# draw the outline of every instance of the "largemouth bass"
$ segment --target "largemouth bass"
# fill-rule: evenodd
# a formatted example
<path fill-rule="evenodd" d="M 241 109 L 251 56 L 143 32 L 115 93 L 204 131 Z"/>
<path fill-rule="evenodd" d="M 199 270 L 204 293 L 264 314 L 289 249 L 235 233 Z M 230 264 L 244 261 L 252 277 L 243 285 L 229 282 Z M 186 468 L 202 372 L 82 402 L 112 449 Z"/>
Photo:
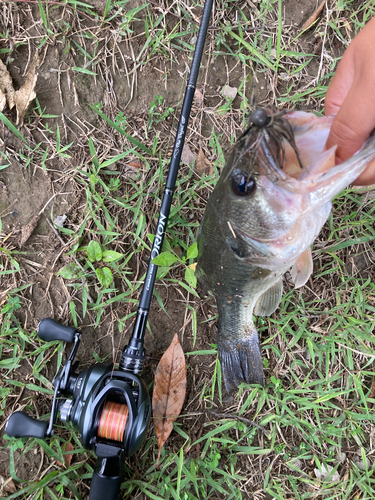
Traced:
<path fill-rule="evenodd" d="M 342 164 L 335 166 L 335 146 L 327 151 L 323 150 L 333 119 L 303 112 L 275 113 L 262 109 L 251 113 L 249 120 L 250 126 L 232 148 L 220 177 L 208 201 L 198 236 L 198 262 L 196 272 L 200 286 L 215 295 L 219 316 L 217 343 L 224 384 L 227 391 L 231 392 L 242 382 L 264 384 L 263 367 L 258 336 L 253 320 L 253 315 L 266 316 L 272 314 L 280 303 L 283 288 L 282 277 L 290 269 L 296 288 L 304 285 L 312 272 L 311 246 L 329 215 L 331 208 L 331 199 L 353 181 L 375 157 L 375 136 L 371 137 L 358 153 Z"/>

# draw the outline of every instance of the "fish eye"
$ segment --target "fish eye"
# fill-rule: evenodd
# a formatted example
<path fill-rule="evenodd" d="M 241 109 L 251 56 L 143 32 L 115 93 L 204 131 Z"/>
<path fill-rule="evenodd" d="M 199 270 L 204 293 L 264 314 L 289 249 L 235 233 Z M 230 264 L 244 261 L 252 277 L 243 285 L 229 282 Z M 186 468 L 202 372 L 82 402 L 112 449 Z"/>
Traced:
<path fill-rule="evenodd" d="M 249 177 L 248 173 L 244 172 L 239 173 L 235 174 L 232 180 L 232 188 L 234 193 L 238 196 L 247 196 L 251 194 L 255 191 L 256 183 L 253 177 Z"/>

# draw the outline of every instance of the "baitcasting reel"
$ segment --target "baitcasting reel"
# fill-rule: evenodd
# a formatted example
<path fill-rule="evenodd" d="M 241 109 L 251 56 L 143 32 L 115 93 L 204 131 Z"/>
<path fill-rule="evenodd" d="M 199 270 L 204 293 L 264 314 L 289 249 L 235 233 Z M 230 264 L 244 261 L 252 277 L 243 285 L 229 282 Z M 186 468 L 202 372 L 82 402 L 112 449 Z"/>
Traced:
<path fill-rule="evenodd" d="M 99 363 L 77 374 L 78 362 L 72 364 L 79 345 L 81 334 L 74 328 L 61 325 L 53 320 L 48 318 L 41 321 L 38 328 L 38 336 L 45 341 L 60 340 L 74 344 L 65 366 L 60 371 L 53 381 L 54 395 L 49 423 L 34 419 L 20 411 L 13 413 L 9 418 L 6 425 L 6 433 L 12 437 L 32 437 L 43 439 L 53 435 L 53 425 L 56 421 L 58 410 L 62 421 L 73 423 L 80 433 L 83 446 L 95 452 L 98 458 L 92 479 L 89 500 L 116 499 L 121 485 L 123 458 L 131 456 L 138 450 L 145 439 L 151 415 L 151 405 L 145 382 L 136 374 L 143 366 L 144 350 L 130 345 L 125 348 L 118 370 L 113 370 L 112 366 Z"/>

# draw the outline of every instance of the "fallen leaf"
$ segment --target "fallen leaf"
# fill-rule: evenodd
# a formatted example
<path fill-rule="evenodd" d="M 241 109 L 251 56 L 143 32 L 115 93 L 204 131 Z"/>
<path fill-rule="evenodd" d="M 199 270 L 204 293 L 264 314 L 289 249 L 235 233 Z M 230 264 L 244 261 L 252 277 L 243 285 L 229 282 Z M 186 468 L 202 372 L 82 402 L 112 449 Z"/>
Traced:
<path fill-rule="evenodd" d="M 185 165 L 189 167 L 190 167 L 192 163 L 194 163 L 197 157 L 197 155 L 191 151 L 191 150 L 188 144 L 185 144 L 182 151 L 181 158 L 181 162 Z"/>
<path fill-rule="evenodd" d="M 213 174 L 213 170 L 212 163 L 208 160 L 203 151 L 200 147 L 198 154 L 195 165 L 195 170 L 200 174 L 212 175 Z"/>
<path fill-rule="evenodd" d="M 139 160 L 135 160 L 126 165 L 129 167 L 137 169 L 142 169 L 143 167 L 143 163 Z"/>
<path fill-rule="evenodd" d="M 36 227 L 41 215 L 35 215 L 28 224 L 24 225 L 21 230 L 21 234 L 20 247 L 22 247 L 27 241 Z"/>
<path fill-rule="evenodd" d="M 16 493 L 16 488 L 14 483 L 11 477 L 10 476 L 7 480 L 3 475 L 0 475 L 0 493 L 4 492 L 2 491 L 9 493 Z"/>
<path fill-rule="evenodd" d="M 64 464 L 59 461 L 60 460 L 55 459 L 55 461 L 59 466 L 63 467 L 65 463 L 65 467 L 67 468 L 70 467 L 71 462 L 72 460 L 73 454 L 68 453 L 68 454 L 65 452 L 73 451 L 74 449 L 74 447 L 71 442 L 67 442 L 63 451 L 64 451 Z"/>
<path fill-rule="evenodd" d="M 159 447 L 158 464 L 162 447 L 169 436 L 173 428 L 173 423 L 180 413 L 184 402 L 186 391 L 186 367 L 184 354 L 178 339 L 178 335 L 176 333 L 169 347 L 162 357 L 158 365 L 155 376 L 153 392 L 152 405 L 155 431 Z"/>
<path fill-rule="evenodd" d="M 194 95 L 195 100 L 198 105 L 202 105 L 204 100 L 203 94 L 197 89 L 196 88 Z"/>
<path fill-rule="evenodd" d="M 11 110 L 15 104 L 14 98 L 15 92 L 13 86 L 12 80 L 7 68 L 0 59 L 0 88 L 2 92 L 5 96 L 9 107 Z"/>
<path fill-rule="evenodd" d="M 302 26 L 302 31 L 304 31 L 308 29 L 315 21 L 321 12 L 326 2 L 326 0 L 323 0 L 319 5 L 315 11 L 313 13 Z"/>
<path fill-rule="evenodd" d="M 4 109 L 6 104 L 6 97 L 2 90 L 0 88 L 0 111 L 1 113 Z"/>
<path fill-rule="evenodd" d="M 37 68 L 39 64 L 39 57 L 38 53 L 36 53 L 30 65 L 30 67 L 26 77 L 26 80 L 24 84 L 19 90 L 15 92 L 14 99 L 16 105 L 17 113 L 17 118 L 16 125 L 23 126 L 23 123 L 26 112 L 30 104 L 36 96 L 35 89 L 37 78 Z"/>
<path fill-rule="evenodd" d="M 70 454 L 64 454 L 64 458 L 65 466 L 68 468 L 70 465 L 72 460 L 73 454 L 69 453 Z M 67 453 L 65 452 L 73 451 L 74 449 L 74 447 L 72 443 L 71 442 L 67 442 L 64 452 Z"/>
<path fill-rule="evenodd" d="M 230 87 L 229 85 L 225 85 L 223 88 L 222 92 L 223 96 L 229 99 L 233 99 L 236 97 L 238 90 L 236 87 Z"/>

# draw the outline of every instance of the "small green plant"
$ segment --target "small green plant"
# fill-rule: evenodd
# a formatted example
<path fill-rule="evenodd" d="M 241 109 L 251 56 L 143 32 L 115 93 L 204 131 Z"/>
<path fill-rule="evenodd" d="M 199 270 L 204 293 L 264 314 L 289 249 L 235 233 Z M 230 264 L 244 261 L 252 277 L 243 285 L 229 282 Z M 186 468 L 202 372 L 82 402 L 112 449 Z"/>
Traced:
<path fill-rule="evenodd" d="M 110 286 L 113 280 L 113 274 L 110 268 L 102 265 L 106 263 L 110 265 L 124 257 L 122 253 L 110 250 L 104 249 L 102 247 L 97 241 L 92 240 L 88 246 L 80 247 L 77 251 L 85 252 L 87 257 L 85 268 L 91 269 L 95 274 L 102 287 L 107 288 Z M 61 276 L 66 279 L 75 279 L 81 276 L 82 271 L 78 264 L 73 261 L 62 268 L 58 273 Z"/>
<path fill-rule="evenodd" d="M 150 106 L 148 113 L 149 118 L 148 119 L 148 123 L 147 130 L 149 131 L 153 123 L 158 123 L 166 119 L 175 109 L 169 106 L 164 112 L 162 107 L 163 103 L 163 96 L 156 95 L 154 100 L 151 101 Z"/>
<path fill-rule="evenodd" d="M 115 122 L 121 129 L 125 130 L 127 125 L 127 118 L 123 112 L 121 111 L 120 110 L 116 116 L 115 121 Z M 99 107 L 98 109 L 100 110 Z"/>
<path fill-rule="evenodd" d="M 196 258 L 198 255 L 197 243 L 194 243 L 187 248 L 186 254 L 180 257 L 173 251 L 170 246 L 170 249 L 161 253 L 153 259 L 152 263 L 156 265 L 161 266 L 165 268 L 165 272 L 162 274 L 166 274 L 172 267 L 176 263 L 185 267 L 185 279 L 188 284 L 193 288 L 195 288 L 197 284 L 197 280 L 195 276 L 195 263 L 189 263 L 189 261 Z"/>

